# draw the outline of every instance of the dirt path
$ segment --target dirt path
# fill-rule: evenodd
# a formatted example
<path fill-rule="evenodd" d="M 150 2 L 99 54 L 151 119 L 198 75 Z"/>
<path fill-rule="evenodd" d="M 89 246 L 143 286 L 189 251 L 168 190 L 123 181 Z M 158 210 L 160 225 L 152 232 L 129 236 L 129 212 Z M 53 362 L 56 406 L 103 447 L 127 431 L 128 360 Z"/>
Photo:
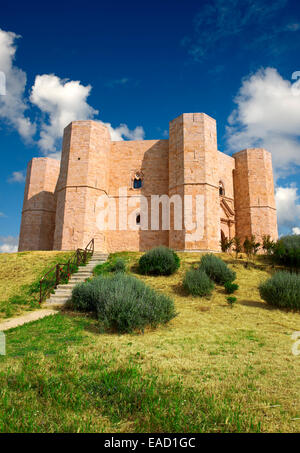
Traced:
<path fill-rule="evenodd" d="M 1 323 L 0 324 L 0 331 L 5 331 L 22 325 L 30 322 L 38 320 L 51 315 L 57 314 L 58 312 L 57 310 L 49 309 L 40 309 L 18 317 L 9 319 L 8 320 Z"/>

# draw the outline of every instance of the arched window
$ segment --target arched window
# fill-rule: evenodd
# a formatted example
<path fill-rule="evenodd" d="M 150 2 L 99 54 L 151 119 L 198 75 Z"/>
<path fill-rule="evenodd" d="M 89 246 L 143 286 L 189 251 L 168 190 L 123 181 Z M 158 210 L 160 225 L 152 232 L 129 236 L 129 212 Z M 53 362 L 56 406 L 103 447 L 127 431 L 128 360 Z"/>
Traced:
<path fill-rule="evenodd" d="M 140 218 L 140 214 L 137 214 L 136 219 L 136 224 L 139 225 L 140 225 L 140 220 L 141 222 Z"/>
<path fill-rule="evenodd" d="M 222 181 L 220 181 L 219 184 L 219 195 L 221 196 L 225 196 L 225 192 L 224 185 Z"/>
<path fill-rule="evenodd" d="M 142 187 L 142 179 L 140 178 L 135 177 L 133 183 L 133 187 L 134 189 L 138 189 Z"/>
<path fill-rule="evenodd" d="M 143 173 L 140 171 L 135 171 L 133 179 L 133 188 L 136 189 L 140 189 L 142 187 L 143 183 Z"/>

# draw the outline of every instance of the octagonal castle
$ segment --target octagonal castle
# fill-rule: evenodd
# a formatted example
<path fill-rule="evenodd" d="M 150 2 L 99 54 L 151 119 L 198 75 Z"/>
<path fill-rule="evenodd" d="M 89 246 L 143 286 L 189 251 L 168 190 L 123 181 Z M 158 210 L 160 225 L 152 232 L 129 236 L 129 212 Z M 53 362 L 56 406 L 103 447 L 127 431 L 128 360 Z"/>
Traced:
<path fill-rule="evenodd" d="M 268 151 L 260 148 L 244 149 L 231 157 L 217 150 L 216 120 L 203 113 L 186 113 L 170 122 L 168 140 L 112 141 L 107 127 L 102 122 L 88 121 L 74 121 L 65 128 L 61 161 L 48 158 L 34 158 L 28 163 L 19 245 L 19 251 L 30 250 L 72 250 L 84 247 L 91 239 L 95 238 L 95 249 L 104 252 L 146 250 L 158 245 L 168 246 L 176 250 L 197 251 L 219 251 L 221 235 L 231 238 L 237 236 L 242 240 L 253 233 L 259 239 L 268 234 L 273 238 L 277 239 L 277 223 L 271 155 Z M 115 228 L 99 226 L 99 213 L 104 205 L 100 201 L 103 197 L 113 203 L 108 210 L 116 213 Z M 171 200 L 169 211 L 170 217 L 169 228 L 163 220 L 163 198 Z M 159 218 L 156 222 L 151 220 L 152 199 L 155 195 Z M 195 206 L 197 195 L 202 204 L 199 215 Z M 148 201 L 147 213 L 141 209 L 142 199 Z M 191 224 L 186 225 L 184 214 L 190 211 Z M 174 215 L 182 215 L 182 220 L 175 225 Z M 172 203 L 176 198 L 179 202 L 177 207 Z M 193 201 L 188 203 L 189 195 Z"/>

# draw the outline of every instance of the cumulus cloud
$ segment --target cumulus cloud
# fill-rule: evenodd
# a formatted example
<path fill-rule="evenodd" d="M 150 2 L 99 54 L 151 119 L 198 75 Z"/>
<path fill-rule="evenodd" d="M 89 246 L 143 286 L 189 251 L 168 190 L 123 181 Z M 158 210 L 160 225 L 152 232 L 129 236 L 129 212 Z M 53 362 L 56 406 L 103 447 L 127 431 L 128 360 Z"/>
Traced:
<path fill-rule="evenodd" d="M 0 236 L 0 253 L 12 253 L 17 252 L 18 248 L 18 237 L 8 236 Z"/>
<path fill-rule="evenodd" d="M 122 124 L 119 126 L 115 128 L 112 127 L 110 123 L 103 123 L 109 130 L 111 136 L 111 140 L 114 141 L 121 141 L 125 139 L 132 140 L 143 140 L 145 135 L 145 133 L 143 127 L 139 126 L 137 126 L 134 130 L 130 130 L 126 124 Z"/>
<path fill-rule="evenodd" d="M 30 96 L 30 101 L 40 109 L 44 113 L 46 118 L 41 124 L 40 138 L 38 143 L 42 151 L 46 154 L 50 152 L 56 152 L 57 140 L 61 138 L 63 129 L 72 121 L 84 119 L 91 119 L 99 113 L 86 102 L 91 90 L 91 85 L 84 86 L 78 81 L 73 81 L 63 80 L 53 74 L 51 75 L 38 75 L 32 88 Z"/>
<path fill-rule="evenodd" d="M 277 208 L 278 221 L 279 227 L 289 227 L 292 231 L 295 227 L 295 224 L 299 224 L 300 220 L 300 198 L 296 186 L 291 185 L 287 187 L 277 187 L 275 191 L 276 204 Z"/>
<path fill-rule="evenodd" d="M 293 83 L 288 80 L 283 79 L 275 68 L 264 68 L 244 80 L 238 94 L 234 100 L 237 106 L 228 119 L 229 123 L 227 130 L 227 140 L 229 148 L 233 151 L 238 151 L 247 147 L 264 147 L 272 153 L 274 166 L 278 176 L 285 176 L 292 171 L 295 165 L 300 165 L 300 79 Z"/>
<path fill-rule="evenodd" d="M 26 178 L 25 173 L 24 171 L 14 171 L 11 176 L 8 178 L 8 182 L 11 183 L 22 183 L 24 182 Z"/>
<path fill-rule="evenodd" d="M 16 49 L 15 41 L 20 37 L 12 32 L 7 32 L 0 29 L 0 69 L 5 75 L 6 84 L 5 89 L 6 94 L 0 96 L 0 117 L 8 124 L 15 128 L 22 137 L 27 141 L 31 139 L 35 133 L 36 127 L 25 114 L 28 109 L 28 105 L 24 96 L 27 78 L 25 72 L 20 69 L 14 64 Z"/>
<path fill-rule="evenodd" d="M 295 227 L 292 229 L 292 233 L 296 235 L 300 235 L 300 228 L 299 227 Z"/>
<path fill-rule="evenodd" d="M 25 95 L 27 77 L 25 72 L 18 68 L 14 63 L 16 51 L 16 41 L 19 36 L 12 32 L 7 32 L 0 29 L 0 71 L 4 73 L 6 80 L 6 95 L 0 95 L 0 118 L 16 129 L 24 140 L 36 140 L 42 154 L 59 159 L 61 142 L 64 128 L 72 121 L 81 120 L 95 119 L 99 112 L 87 103 L 91 90 L 91 85 L 84 86 L 80 81 L 62 79 L 54 74 L 37 75 L 30 91 L 29 102 Z M 125 123 L 113 129 L 110 123 L 105 123 L 109 129 L 113 141 L 126 139 L 139 140 L 144 138 L 144 130 L 140 125 L 131 131 Z M 38 108 L 40 113 L 40 120 L 36 123 L 31 122 L 28 113 L 32 114 L 32 107 Z M 9 182 L 22 182 L 22 176 L 20 172 L 14 172 Z M 122 85 L 128 82 L 127 77 L 113 81 L 113 85 Z"/>

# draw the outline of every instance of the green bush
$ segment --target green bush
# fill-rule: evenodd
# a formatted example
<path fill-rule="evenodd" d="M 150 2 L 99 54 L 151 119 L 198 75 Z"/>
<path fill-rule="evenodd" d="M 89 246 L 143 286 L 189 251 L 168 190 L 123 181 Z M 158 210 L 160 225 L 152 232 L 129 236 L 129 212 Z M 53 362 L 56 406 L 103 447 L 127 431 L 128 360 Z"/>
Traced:
<path fill-rule="evenodd" d="M 124 260 L 125 259 L 120 258 L 116 258 L 111 264 L 110 266 L 110 270 L 113 272 L 125 272 L 126 270 L 126 264 Z"/>
<path fill-rule="evenodd" d="M 96 276 L 108 274 L 111 270 L 111 263 L 108 261 L 105 262 L 98 265 L 94 267 L 93 271 L 93 275 Z"/>
<path fill-rule="evenodd" d="M 136 330 L 142 330 L 147 326 L 155 327 L 160 324 L 165 324 L 176 316 L 176 314 L 173 300 L 163 294 L 157 292 L 140 280 L 122 273 L 117 273 L 110 277 L 98 276 L 89 282 L 78 285 L 74 288 L 72 295 L 72 302 L 75 309 L 82 311 L 91 311 L 96 313 L 98 319 L 102 322 L 105 327 L 115 330 L 121 333 L 130 332 Z"/>
<path fill-rule="evenodd" d="M 191 294 L 197 296 L 207 296 L 211 294 L 214 287 L 214 284 L 203 270 L 196 269 L 191 269 L 186 272 L 185 277 L 183 283 L 184 288 Z"/>
<path fill-rule="evenodd" d="M 300 235 L 289 235 L 287 236 L 281 237 L 273 247 L 273 255 L 276 261 L 280 263 L 285 265 L 299 267 L 300 265 Z"/>
<path fill-rule="evenodd" d="M 214 281 L 219 284 L 225 284 L 225 282 L 232 282 L 236 277 L 236 273 L 228 267 L 226 263 L 221 259 L 212 254 L 205 254 L 202 258 L 200 264 L 199 269 L 204 270 L 208 276 Z"/>
<path fill-rule="evenodd" d="M 139 270 L 141 274 L 148 275 L 171 275 L 179 268 L 180 264 L 180 260 L 177 254 L 172 250 L 164 246 L 159 246 L 148 251 L 140 258 L 139 263 Z"/>
<path fill-rule="evenodd" d="M 259 288 L 260 296 L 264 300 L 268 303 L 277 307 L 283 308 L 300 309 L 300 275 L 291 273 L 286 271 L 281 271 L 276 273 L 270 278 L 264 282 L 260 284 Z"/>
<path fill-rule="evenodd" d="M 115 258 L 115 259 L 107 261 L 96 266 L 93 270 L 93 274 L 94 276 L 103 275 L 107 274 L 111 272 L 125 272 L 126 270 L 126 263 L 124 259 L 120 258 Z"/>
<path fill-rule="evenodd" d="M 235 296 L 228 296 L 226 299 L 228 304 L 229 304 L 231 308 L 232 308 L 235 303 L 236 303 L 237 299 Z"/>
<path fill-rule="evenodd" d="M 237 289 L 238 291 L 239 285 L 236 284 L 228 281 L 227 283 L 226 281 L 224 285 L 226 293 L 229 294 L 233 294 Z"/>

